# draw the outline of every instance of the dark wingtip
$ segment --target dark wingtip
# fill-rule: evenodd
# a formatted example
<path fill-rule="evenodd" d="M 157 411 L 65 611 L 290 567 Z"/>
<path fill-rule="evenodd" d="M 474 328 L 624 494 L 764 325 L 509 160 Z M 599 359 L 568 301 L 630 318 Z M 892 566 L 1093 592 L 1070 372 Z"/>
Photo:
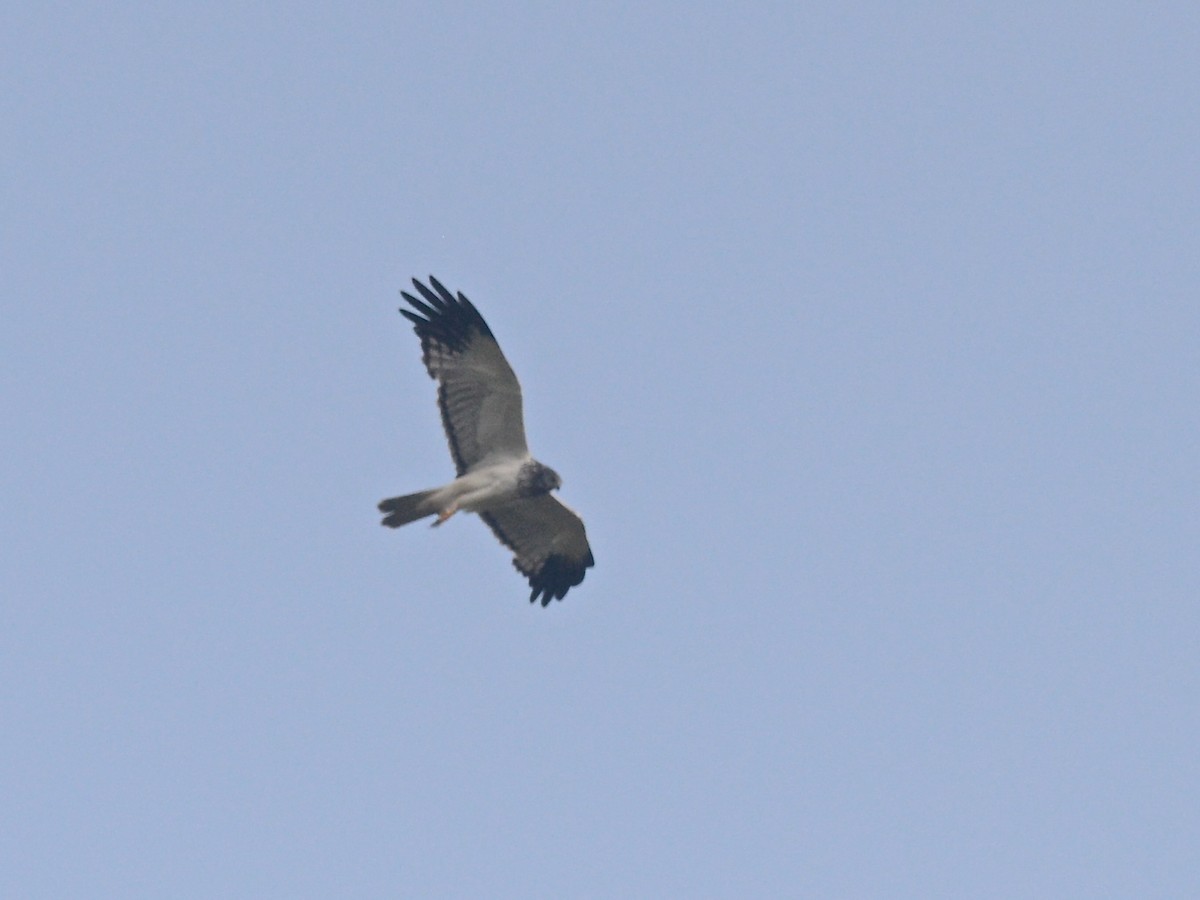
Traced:
<path fill-rule="evenodd" d="M 585 557 L 577 561 L 556 553 L 547 558 L 540 569 L 529 578 L 532 589 L 530 602 L 536 602 L 540 598 L 543 607 L 547 607 L 552 599 L 562 600 L 571 588 L 581 584 L 586 574 L 586 570 L 594 565 L 594 558 L 590 550 Z"/>
<path fill-rule="evenodd" d="M 401 296 L 413 309 L 399 308 L 400 313 L 414 324 L 414 330 L 423 341 L 432 338 L 455 350 L 464 348 L 474 332 L 494 339 L 492 332 L 478 311 L 461 292 L 456 297 L 431 275 L 429 281 L 432 289 L 414 277 L 412 281 L 419 298 L 401 290 Z"/>

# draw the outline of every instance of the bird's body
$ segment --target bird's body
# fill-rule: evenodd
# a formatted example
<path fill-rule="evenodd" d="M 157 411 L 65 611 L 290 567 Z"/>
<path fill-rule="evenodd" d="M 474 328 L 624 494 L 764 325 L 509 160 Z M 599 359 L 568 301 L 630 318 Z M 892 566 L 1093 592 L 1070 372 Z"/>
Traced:
<path fill-rule="evenodd" d="M 416 312 L 401 309 L 420 338 L 427 371 L 439 382 L 438 398 L 444 426 L 459 477 L 445 486 L 381 501 L 384 526 L 397 527 L 435 514 L 437 526 L 459 511 L 478 513 L 504 544 L 514 551 L 514 566 L 530 579 L 532 600 L 562 599 L 570 588 L 580 583 L 594 560 L 580 517 L 549 493 L 562 485 L 558 474 L 532 458 L 526 445 L 519 384 L 486 323 L 463 293 L 455 297 L 431 276 L 432 291 L 414 278 L 413 283 L 423 299 L 401 292 Z"/>
<path fill-rule="evenodd" d="M 540 489 L 539 476 L 545 471 L 557 478 L 556 473 L 527 456 L 523 459 L 506 460 L 474 468 L 443 487 L 382 501 L 379 511 L 392 513 L 383 519 L 383 524 L 394 527 L 437 513 L 439 517 L 435 525 L 439 525 L 458 511 L 480 513 L 499 508 L 517 500 L 548 492 L 551 488 Z M 407 513 L 398 513 L 398 509 L 411 510 L 417 514 L 409 518 Z"/>

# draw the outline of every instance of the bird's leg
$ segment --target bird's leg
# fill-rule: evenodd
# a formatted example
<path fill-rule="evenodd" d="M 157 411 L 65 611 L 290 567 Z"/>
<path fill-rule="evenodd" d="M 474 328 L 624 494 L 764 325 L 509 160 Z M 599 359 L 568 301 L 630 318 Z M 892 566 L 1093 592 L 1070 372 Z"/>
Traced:
<path fill-rule="evenodd" d="M 439 512 L 436 520 L 432 523 L 431 527 L 437 527 L 449 519 L 459 509 L 456 502 L 445 509 Z"/>

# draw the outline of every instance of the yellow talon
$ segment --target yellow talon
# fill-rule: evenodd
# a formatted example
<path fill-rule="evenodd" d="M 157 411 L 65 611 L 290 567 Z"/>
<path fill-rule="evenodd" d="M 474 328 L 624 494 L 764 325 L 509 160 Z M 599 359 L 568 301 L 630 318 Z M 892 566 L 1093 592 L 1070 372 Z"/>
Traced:
<path fill-rule="evenodd" d="M 431 527 L 436 527 L 442 524 L 450 518 L 457 510 L 457 505 L 455 504 L 440 512 L 439 513 L 437 519 L 433 522 Z"/>

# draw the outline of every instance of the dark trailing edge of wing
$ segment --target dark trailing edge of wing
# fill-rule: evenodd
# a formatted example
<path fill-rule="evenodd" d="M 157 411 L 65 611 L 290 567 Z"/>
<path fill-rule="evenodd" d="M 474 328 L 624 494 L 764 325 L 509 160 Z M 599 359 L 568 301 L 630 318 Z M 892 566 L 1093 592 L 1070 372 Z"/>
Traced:
<path fill-rule="evenodd" d="M 594 566 L 594 557 L 590 549 L 583 559 L 573 559 L 561 554 L 552 554 L 545 560 L 537 571 L 531 573 L 524 570 L 517 558 L 513 560 L 513 566 L 527 578 L 532 589 L 530 597 L 530 603 L 540 600 L 542 606 L 546 607 L 552 599 L 562 600 L 571 587 L 579 585 L 584 579 L 587 568 Z M 487 513 L 480 513 L 481 517 L 501 541 L 515 553 L 520 553 L 514 544 L 499 527 L 493 517 Z"/>
<path fill-rule="evenodd" d="M 401 308 L 400 313 L 414 324 L 414 330 L 421 340 L 423 350 L 427 350 L 427 342 L 431 340 L 440 343 L 454 352 L 464 352 L 474 332 L 495 339 L 484 319 L 463 293 L 452 295 L 435 277 L 429 276 L 432 291 L 414 277 L 413 284 L 423 301 L 402 290 L 401 295 L 417 312 Z"/>
<path fill-rule="evenodd" d="M 431 344 L 439 345 L 452 354 L 464 354 L 474 336 L 484 336 L 494 341 L 494 337 L 482 316 L 464 294 L 452 295 L 432 274 L 429 278 L 432 291 L 414 277 L 412 282 L 423 301 L 402 290 L 401 295 L 417 312 L 401 308 L 400 313 L 411 322 L 421 342 L 424 363 L 430 376 L 436 378 L 435 370 L 431 363 Z M 458 475 L 463 475 L 468 468 L 452 424 L 453 418 L 448 407 L 444 385 L 439 384 L 438 402 L 449 447 Z"/>

